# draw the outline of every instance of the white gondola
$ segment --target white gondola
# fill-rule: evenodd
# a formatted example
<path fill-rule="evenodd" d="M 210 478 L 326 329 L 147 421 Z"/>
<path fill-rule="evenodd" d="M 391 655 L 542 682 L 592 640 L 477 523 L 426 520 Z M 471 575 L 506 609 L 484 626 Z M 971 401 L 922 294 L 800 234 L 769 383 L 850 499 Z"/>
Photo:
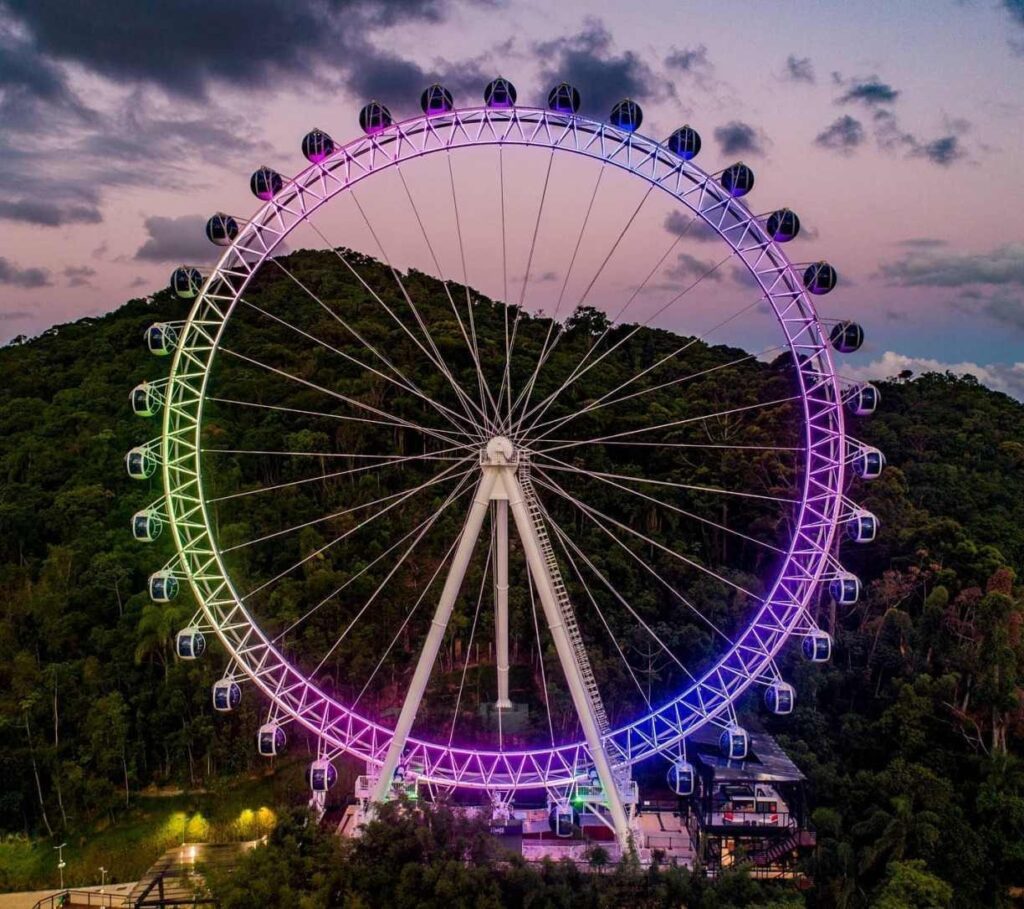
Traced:
<path fill-rule="evenodd" d="M 627 132 L 635 132 L 641 125 L 643 116 L 641 107 L 634 101 L 627 99 L 616 104 L 612 109 L 609 119 L 613 126 Z"/>
<path fill-rule="evenodd" d="M 254 196 L 263 201 L 270 201 L 283 189 L 284 181 L 280 173 L 266 166 L 262 166 L 253 173 L 250 180 L 250 188 Z"/>
<path fill-rule="evenodd" d="M 796 213 L 786 207 L 775 211 L 767 218 L 766 227 L 768 233 L 776 242 L 783 243 L 791 241 L 800 233 L 800 220 Z"/>
<path fill-rule="evenodd" d="M 836 269 L 825 260 L 810 264 L 805 270 L 803 276 L 803 282 L 806 289 L 814 295 L 823 295 L 832 291 L 838 283 L 838 275 Z"/>
<path fill-rule="evenodd" d="M 515 87 L 510 81 L 502 77 L 498 77 L 490 82 L 484 89 L 484 101 L 487 108 L 494 109 L 507 109 L 515 106 L 517 95 Z"/>
<path fill-rule="evenodd" d="M 694 765 L 683 759 L 679 759 L 670 766 L 667 775 L 667 781 L 669 786 L 676 795 L 685 797 L 694 794 L 696 787 L 696 775 Z"/>
<path fill-rule="evenodd" d="M 146 343 L 150 352 L 157 356 L 169 356 L 173 351 L 177 341 L 177 331 L 170 323 L 153 323 L 146 331 Z"/>
<path fill-rule="evenodd" d="M 304 138 L 301 145 L 303 155 L 312 163 L 316 164 L 320 163 L 330 156 L 335 151 L 335 144 L 331 136 L 318 128 L 314 128 Z"/>
<path fill-rule="evenodd" d="M 261 726 L 257 734 L 257 741 L 258 751 L 260 755 L 268 757 L 276 756 L 283 752 L 287 741 L 284 729 L 276 723 L 268 723 Z"/>
<path fill-rule="evenodd" d="M 134 479 L 143 480 L 151 478 L 157 469 L 157 460 L 148 446 L 137 446 L 128 451 L 125 458 L 127 473 Z"/>
<path fill-rule="evenodd" d="M 881 474 L 885 466 L 885 457 L 879 449 L 869 446 L 863 446 L 854 457 L 851 463 L 852 470 L 860 479 L 870 480 L 878 478 Z"/>
<path fill-rule="evenodd" d="M 880 402 L 880 390 L 871 383 L 863 383 L 851 390 L 846 399 L 846 406 L 851 413 L 857 416 L 866 416 L 875 412 Z"/>
<path fill-rule="evenodd" d="M 138 416 L 145 417 L 151 417 L 159 412 L 163 403 L 163 396 L 158 387 L 148 382 L 144 382 L 132 389 L 130 396 L 130 400 L 133 412 Z"/>
<path fill-rule="evenodd" d="M 794 709 L 796 696 L 794 686 L 782 680 L 771 683 L 766 689 L 764 697 L 767 708 L 776 715 L 789 715 Z"/>
<path fill-rule="evenodd" d="M 749 747 L 749 736 L 746 730 L 737 724 L 730 724 L 721 734 L 719 740 L 720 750 L 725 757 L 731 760 L 741 760 L 746 758 Z"/>
<path fill-rule="evenodd" d="M 574 114 L 578 112 L 581 102 L 580 92 L 573 86 L 563 81 L 550 90 L 548 97 L 548 108 L 553 111 L 566 114 Z"/>
<path fill-rule="evenodd" d="M 565 838 L 573 836 L 576 819 L 572 806 L 566 802 L 560 802 L 552 805 L 549 814 L 549 827 L 557 837 Z"/>
<path fill-rule="evenodd" d="M 371 101 L 360 110 L 359 117 L 359 126 L 368 135 L 374 135 L 392 125 L 393 121 L 390 111 L 386 106 L 376 101 Z"/>
<path fill-rule="evenodd" d="M 829 583 L 829 594 L 836 604 L 842 606 L 849 606 L 854 604 L 859 600 L 861 588 L 859 578 L 851 573 L 845 572 L 833 578 Z"/>
<path fill-rule="evenodd" d="M 200 658 L 205 652 L 207 645 L 205 637 L 202 631 L 194 626 L 190 626 L 178 632 L 176 638 L 176 652 L 179 658 L 185 660 L 194 660 Z"/>
<path fill-rule="evenodd" d="M 454 106 L 452 93 L 440 84 L 435 83 L 423 91 L 420 101 L 421 108 L 426 115 L 435 116 L 447 113 L 453 110 Z"/>
<path fill-rule="evenodd" d="M 241 687 L 232 679 L 219 679 L 212 685 L 212 703 L 215 710 L 219 712 L 231 712 L 239 706 L 241 699 Z"/>
<path fill-rule="evenodd" d="M 182 299 L 192 299 L 200 292 L 203 281 L 202 275 L 196 267 L 182 265 L 172 272 L 170 284 L 175 294 Z"/>
<path fill-rule="evenodd" d="M 861 324 L 847 320 L 839 322 L 832 327 L 829 337 L 831 344 L 836 351 L 844 354 L 857 352 L 864 343 L 864 331 Z"/>
<path fill-rule="evenodd" d="M 846 527 L 847 535 L 850 540 L 857 543 L 866 543 L 871 542 L 875 539 L 878 529 L 878 521 L 875 515 L 865 510 L 858 510 L 848 521 Z"/>
<path fill-rule="evenodd" d="M 827 632 L 816 630 L 807 634 L 802 641 L 802 650 L 804 658 L 810 662 L 820 663 L 826 662 L 831 658 L 832 646 L 832 637 Z"/>
<path fill-rule="evenodd" d="M 337 782 L 337 770 L 331 762 L 325 759 L 318 759 L 311 764 L 307 772 L 307 781 L 313 793 L 324 793 L 330 790 Z"/>
<path fill-rule="evenodd" d="M 218 212 L 211 216 L 206 225 L 206 234 L 208 239 L 217 246 L 229 246 L 239 233 L 239 227 L 236 219 L 222 212 Z"/>
<path fill-rule="evenodd" d="M 751 168 L 742 162 L 737 162 L 724 170 L 719 177 L 720 183 L 733 197 L 738 198 L 746 195 L 752 190 L 755 182 L 754 174 Z"/>
<path fill-rule="evenodd" d="M 685 160 L 691 160 L 699 154 L 702 143 L 701 137 L 697 131 L 687 124 L 672 133 L 665 142 L 673 153 Z"/>
<path fill-rule="evenodd" d="M 179 581 L 170 571 L 162 570 L 151 575 L 148 584 L 149 595 L 154 602 L 170 602 L 176 597 L 179 591 Z"/>
<path fill-rule="evenodd" d="M 152 542 L 160 536 L 163 528 L 163 521 L 156 511 L 148 509 L 134 514 L 131 523 L 133 537 L 137 540 L 144 542 Z"/>

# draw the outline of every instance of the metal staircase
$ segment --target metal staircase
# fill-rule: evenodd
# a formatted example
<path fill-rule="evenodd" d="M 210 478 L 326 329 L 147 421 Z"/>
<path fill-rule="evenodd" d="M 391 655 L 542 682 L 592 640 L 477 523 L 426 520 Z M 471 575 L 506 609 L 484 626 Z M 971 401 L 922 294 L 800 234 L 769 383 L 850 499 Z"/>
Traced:
<path fill-rule="evenodd" d="M 574 655 L 588 698 L 593 715 L 602 735 L 609 731 L 609 723 L 591 665 L 548 533 L 543 509 L 538 500 L 532 481 L 529 457 L 520 452 L 518 477 L 543 557 L 546 563 L 565 630 L 572 646 Z"/>

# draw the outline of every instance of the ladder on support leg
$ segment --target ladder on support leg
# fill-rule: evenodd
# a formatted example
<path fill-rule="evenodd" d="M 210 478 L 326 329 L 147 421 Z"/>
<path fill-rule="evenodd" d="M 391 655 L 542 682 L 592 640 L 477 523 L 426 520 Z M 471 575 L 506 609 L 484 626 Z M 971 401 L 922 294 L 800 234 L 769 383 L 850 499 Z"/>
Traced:
<path fill-rule="evenodd" d="M 524 499 L 537 535 L 539 545 L 547 566 L 564 627 L 571 644 L 593 715 L 602 735 L 609 731 L 609 723 L 592 668 L 550 539 L 542 508 L 537 498 L 532 481 L 529 458 L 521 451 L 518 472 L 518 478 L 523 491 Z"/>

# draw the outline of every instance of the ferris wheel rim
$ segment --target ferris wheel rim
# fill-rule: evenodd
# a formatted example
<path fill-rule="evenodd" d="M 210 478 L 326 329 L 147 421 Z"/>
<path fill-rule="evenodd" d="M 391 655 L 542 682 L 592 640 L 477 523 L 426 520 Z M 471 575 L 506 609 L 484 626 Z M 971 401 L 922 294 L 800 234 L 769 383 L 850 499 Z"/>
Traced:
<path fill-rule="evenodd" d="M 609 732 L 604 739 L 614 763 L 631 764 L 661 752 L 723 714 L 749 686 L 759 681 L 787 640 L 800 627 L 807 598 L 817 586 L 827 566 L 842 498 L 845 440 L 839 383 L 814 305 L 800 285 L 793 265 L 744 204 L 719 188 L 710 175 L 689 161 L 682 161 L 656 141 L 588 118 L 519 106 L 511 109 L 470 108 L 406 120 L 337 148 L 330 157 L 305 169 L 256 213 L 225 252 L 194 303 L 175 350 L 167 386 L 161 449 L 171 531 L 185 572 L 204 613 L 233 660 L 290 717 L 328 740 L 334 748 L 377 764 L 392 731 L 329 697 L 284 658 L 247 610 L 224 567 L 202 493 L 200 432 L 207 380 L 225 327 L 250 278 L 291 232 L 318 209 L 359 182 L 411 158 L 484 145 L 537 147 L 580 154 L 621 168 L 670 194 L 713 230 L 741 258 L 769 300 L 797 364 L 805 445 L 799 513 L 787 554 L 756 614 L 712 667 L 664 705 Z M 423 778 L 439 783 L 482 788 L 527 788 L 575 780 L 588 764 L 586 742 L 580 741 L 550 747 L 493 750 L 450 746 L 410 737 L 409 751 L 421 754 L 429 768 Z M 220 573 L 215 594 L 231 596 L 217 606 L 230 608 L 218 616 L 211 596 L 202 592 L 189 556 L 196 557 L 195 540 L 205 536 L 213 563 Z M 771 264 L 772 288 L 781 281 L 801 317 L 788 320 L 803 324 L 794 338 L 776 304 L 776 294 L 742 254 L 757 249 Z M 192 477 L 174 485 L 170 475 L 180 476 L 181 452 L 190 428 L 172 425 L 180 412 L 182 387 L 195 405 Z M 685 179 L 715 202 L 710 208 L 696 207 L 656 176 L 659 163 L 679 180 Z M 332 163 L 350 170 L 361 154 L 370 156 L 371 166 L 327 193 L 326 176 Z M 218 280 L 229 286 L 241 277 L 229 306 L 220 311 L 210 290 Z M 775 596 L 787 580 L 808 595 L 791 594 L 782 614 L 774 614 Z M 804 527 L 812 480 L 822 488 L 816 519 Z M 813 563 L 787 578 L 800 539 Z M 427 148 L 426 141 L 446 128 L 463 139 Z M 324 194 L 309 208 L 303 191 L 320 178 Z M 186 510 L 178 512 L 183 484 L 199 491 Z M 203 523 L 199 537 L 183 541 L 182 529 L 198 519 Z M 205 366 L 186 340 L 195 335 L 209 354 Z M 283 703 L 283 691 L 293 695 L 295 684 L 302 687 L 298 709 Z M 810 390 L 799 357 L 822 368 L 807 370 L 817 383 Z M 827 449 L 821 471 L 828 481 L 818 478 L 810 462 L 821 455 Z M 301 211 L 286 229 L 284 216 L 298 200 Z M 412 137 L 422 137 L 424 144 L 401 157 Z M 752 673 L 743 662 L 743 653 L 759 655 Z M 198 390 L 188 385 L 194 367 L 202 375 Z M 339 718 L 348 722 L 348 739 L 336 734 Z M 221 321 L 200 318 L 206 305 L 214 310 Z M 271 685 L 270 657 L 282 675 Z M 756 244 L 743 250 L 737 245 L 753 234 Z M 258 663 L 250 666 L 245 657 L 262 650 Z M 715 208 L 723 211 L 717 224 L 710 217 Z M 506 135 L 498 137 L 495 123 L 505 125 Z M 393 159 L 386 155 L 389 144 L 398 150 Z M 227 636 L 231 631 L 245 631 L 239 639 Z M 738 243 L 724 233 L 738 230 Z M 560 144 L 573 136 L 576 147 Z M 519 137 L 509 136 L 512 126 L 519 128 Z M 810 406 L 815 390 L 823 396 Z M 728 212 L 735 222 L 723 227 Z M 590 145 L 579 147 L 580 133 Z M 480 128 L 474 139 L 467 127 Z M 246 246 L 257 235 L 258 247 Z M 694 723 L 681 717 L 687 709 Z M 493 135 L 483 137 L 485 125 Z"/>

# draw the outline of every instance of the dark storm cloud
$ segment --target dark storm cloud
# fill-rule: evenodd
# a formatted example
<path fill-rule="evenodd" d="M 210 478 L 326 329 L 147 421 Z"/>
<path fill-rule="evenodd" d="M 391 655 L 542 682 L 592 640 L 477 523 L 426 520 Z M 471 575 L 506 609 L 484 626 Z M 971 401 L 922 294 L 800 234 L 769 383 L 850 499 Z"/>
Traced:
<path fill-rule="evenodd" d="M 95 224 L 102 222 L 102 216 L 98 208 L 93 205 L 68 203 L 61 204 L 33 199 L 22 199 L 14 201 L 0 201 L 0 219 L 50 227 L 72 224 Z"/>
<path fill-rule="evenodd" d="M 848 80 L 845 93 L 839 97 L 838 102 L 843 103 L 859 102 L 870 107 L 895 103 L 900 94 L 900 92 L 887 83 L 882 82 L 875 75 L 867 78 Z M 837 82 L 842 83 L 842 79 L 835 73 L 834 78 Z"/>
<path fill-rule="evenodd" d="M 914 250 L 902 259 L 881 266 L 880 275 L 894 285 L 956 288 L 977 285 L 1000 286 L 1024 286 L 1024 244 L 1009 244 L 984 253 L 974 254 L 940 253 L 930 249 Z"/>
<path fill-rule="evenodd" d="M 244 6 L 200 0 L 163 0 L 157 3 L 140 3 L 135 0 L 94 0 L 88 3 L 68 3 L 64 0 L 6 0 L 7 13 L 20 21 L 32 36 L 38 51 L 47 58 L 75 63 L 118 82 L 148 82 L 172 93 L 195 98 L 204 97 L 211 81 L 264 85 L 281 76 L 311 76 L 322 63 L 332 61 L 354 73 L 359 62 L 350 55 L 366 42 L 366 31 L 406 21 L 440 21 L 447 7 L 443 0 L 248 0 Z"/>
<path fill-rule="evenodd" d="M 5 258 L 0 257 L 0 284 L 24 288 L 36 288 L 48 286 L 52 283 L 49 270 L 36 267 L 20 268 Z"/>
<path fill-rule="evenodd" d="M 196 161 L 223 166 L 241 155 L 254 162 L 270 145 L 259 135 L 246 105 L 258 103 L 262 86 L 272 91 L 282 82 L 316 84 L 329 93 L 340 88 L 364 98 L 379 97 L 397 110 L 415 108 L 422 88 L 439 78 L 455 92 L 482 93 L 487 55 L 451 63 L 435 59 L 436 72 L 401 60 L 374 41 L 376 31 L 398 23 L 435 23 L 447 17 L 451 2 L 475 3 L 489 0 L 250 0 L 243 6 L 197 0 L 162 0 L 158 3 L 112 0 L 72 3 L 55 0 L 0 0 L 0 191 L 0 218 L 47 226 L 98 223 L 104 195 L 115 186 L 177 186 L 194 174 Z M 75 93 L 67 73 L 81 71 L 111 80 L 110 91 L 90 94 L 90 108 Z M 243 100 L 229 106 L 214 89 L 220 85 L 247 90 Z"/>
<path fill-rule="evenodd" d="M 218 249 L 210 243 L 205 234 L 205 218 L 199 215 L 187 215 L 175 218 L 157 216 L 147 217 L 143 225 L 149 236 L 133 256 L 136 260 L 154 262 L 175 262 L 190 263 L 210 261 L 216 257 Z"/>
<path fill-rule="evenodd" d="M 45 107 L 54 116 L 88 123 L 95 115 L 69 87 L 66 75 L 60 67 L 40 55 L 30 36 L 19 29 L 0 29 L 0 118 L 7 128 L 22 128 L 36 124 L 41 109 Z M 0 15 L 5 11 L 0 3 Z"/>
<path fill-rule="evenodd" d="M 798 57 L 791 53 L 787 58 L 785 66 L 785 77 L 791 81 L 813 84 L 816 80 L 812 62 L 809 57 Z"/>
<path fill-rule="evenodd" d="M 765 140 L 760 130 L 742 121 L 735 120 L 714 129 L 714 137 L 719 144 L 723 153 L 728 155 L 741 154 L 764 154 Z"/>
<path fill-rule="evenodd" d="M 820 147 L 843 154 L 850 154 L 865 141 L 865 132 L 863 126 L 860 121 L 849 115 L 843 115 L 837 119 L 818 135 L 814 141 Z"/>
<path fill-rule="evenodd" d="M 639 100 L 662 98 L 668 93 L 668 87 L 637 54 L 631 51 L 614 54 L 611 35 L 600 20 L 588 19 L 581 31 L 574 35 L 535 44 L 532 49 L 542 64 L 541 80 L 546 89 L 563 80 L 570 82 L 580 90 L 583 110 L 605 117 L 615 103 L 627 97 Z"/>
<path fill-rule="evenodd" d="M 459 62 L 437 61 L 431 68 L 423 68 L 414 62 L 371 47 L 363 48 L 358 66 L 353 66 L 342 80 L 345 87 L 358 98 L 365 100 L 377 99 L 383 102 L 392 110 L 419 110 L 419 98 L 424 88 L 435 82 L 440 82 L 453 93 L 457 104 L 467 106 L 480 103 L 485 85 L 496 75 L 489 65 L 489 54 Z"/>

